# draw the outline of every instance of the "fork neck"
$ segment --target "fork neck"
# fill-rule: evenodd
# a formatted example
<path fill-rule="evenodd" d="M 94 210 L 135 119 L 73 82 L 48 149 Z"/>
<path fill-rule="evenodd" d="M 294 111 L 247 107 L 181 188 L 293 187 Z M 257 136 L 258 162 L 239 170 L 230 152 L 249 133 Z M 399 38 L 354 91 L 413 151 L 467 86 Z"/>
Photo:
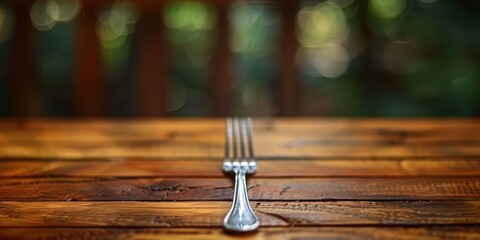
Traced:
<path fill-rule="evenodd" d="M 252 209 L 250 205 L 247 192 L 248 190 L 246 184 L 246 174 L 248 170 L 248 164 L 247 167 L 239 167 L 232 169 L 235 174 L 235 180 L 234 195 L 232 205 L 229 212 L 224 220 L 224 225 L 226 229 L 234 231 L 241 231 L 239 232 L 250 231 L 256 229 L 259 225 L 258 219 Z"/>

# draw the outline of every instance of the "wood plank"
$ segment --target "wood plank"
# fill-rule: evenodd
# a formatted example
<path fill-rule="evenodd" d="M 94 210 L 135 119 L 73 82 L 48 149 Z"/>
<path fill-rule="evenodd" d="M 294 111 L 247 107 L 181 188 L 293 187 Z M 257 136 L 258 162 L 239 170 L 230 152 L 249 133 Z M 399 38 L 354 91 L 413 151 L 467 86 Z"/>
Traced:
<path fill-rule="evenodd" d="M 73 139 L 62 141 L 46 141 L 32 133 L 29 140 L 18 140 L 13 136 L 0 136 L 3 140 L 1 144 L 2 149 L 1 157 L 10 157 L 72 158 L 127 157 L 166 157 L 223 158 L 224 142 L 212 143 L 204 143 L 193 140 L 188 141 L 176 140 L 164 140 L 159 137 L 155 139 L 141 139 L 129 141 L 122 141 L 112 136 L 100 141 L 91 140 L 79 141 L 74 132 L 64 139 Z M 362 158 L 371 157 L 381 158 L 390 157 L 447 157 L 480 156 L 480 148 L 478 143 L 469 145 L 468 141 L 459 143 L 450 142 L 446 144 L 426 146 L 405 145 L 401 144 L 395 145 L 367 145 L 359 143 L 353 143 L 345 145 L 304 141 L 300 138 L 295 139 L 293 135 L 289 140 L 283 142 L 282 139 L 268 138 L 259 143 L 258 137 L 254 141 L 257 158 L 312 158 L 327 157 L 332 158 L 337 157 L 358 157 Z"/>
<path fill-rule="evenodd" d="M 206 120 L 185 120 L 179 119 L 174 121 L 170 120 L 146 121 L 73 121 L 69 122 L 59 121 L 50 121 L 44 122 L 40 121 L 0 121 L 0 128 L 5 136 L 13 135 L 20 140 L 27 140 L 24 134 L 28 133 L 47 141 L 98 140 L 106 139 L 110 136 L 124 140 L 169 138 L 182 139 L 188 138 L 197 141 L 201 139 L 209 143 L 215 143 L 222 142 L 224 133 L 224 123 L 218 119 Z M 292 135 L 299 136 L 302 141 L 314 141 L 335 144 L 347 144 L 351 145 L 362 140 L 370 144 L 376 143 L 385 145 L 399 143 L 405 143 L 433 144 L 447 140 L 473 140 L 478 141 L 480 137 L 474 132 L 480 129 L 480 123 L 464 126 L 463 122 L 459 120 L 459 125 L 446 124 L 435 127 L 415 129 L 404 129 L 403 127 L 413 126 L 409 122 L 399 123 L 397 127 L 387 129 L 381 125 L 373 126 L 363 126 L 355 121 L 342 125 L 335 124 L 329 125 L 319 119 L 318 125 L 311 125 L 309 121 L 286 121 L 278 120 L 273 123 L 263 120 L 255 120 L 254 126 L 256 137 L 272 137 L 285 139 Z M 73 139 L 68 137 L 72 132 L 79 136 Z M 307 129 L 304 125 L 312 127 Z"/>
<path fill-rule="evenodd" d="M 254 128 L 258 130 L 271 131 L 269 132 L 285 131 L 296 132 L 301 131 L 307 133 L 312 131 L 335 132 L 364 132 L 371 131 L 380 134 L 395 134 L 424 133 L 436 132 L 440 134 L 445 131 L 453 133 L 458 131 L 468 133 L 469 130 L 480 128 L 480 120 L 476 119 L 427 119 L 411 120 L 393 119 L 389 120 L 385 119 L 348 119 L 334 118 L 330 119 L 322 118 L 305 118 L 277 118 L 273 119 L 263 118 L 254 118 Z M 10 129 L 21 130 L 70 130 L 81 129 L 93 131 L 102 130 L 115 130 L 118 132 L 132 130 L 157 130 L 181 131 L 201 130 L 223 132 L 224 128 L 218 127 L 224 125 L 224 118 L 179 118 L 147 119 L 118 119 L 114 120 L 96 119 L 84 119 L 80 120 L 76 119 L 67 120 L 57 119 L 46 119 L 37 118 L 33 119 L 0 119 L 0 130 L 6 130 Z"/>
<path fill-rule="evenodd" d="M 23 158 L 105 158 L 126 157 L 133 158 L 137 157 L 144 158 L 210 158 L 223 159 L 224 145 L 222 144 L 176 143 L 172 144 L 160 141 L 150 142 L 142 142 L 131 144 L 114 143 L 109 146 L 93 142 L 79 144 L 57 143 L 40 142 L 20 143 L 11 142 L 5 145 L 1 144 L 2 151 L 0 157 Z M 256 156 L 260 159 L 282 159 L 286 158 L 290 159 L 321 158 L 384 158 L 425 157 L 480 157 L 480 147 L 476 145 L 472 146 L 459 145 L 447 146 L 412 147 L 406 146 L 338 146 L 298 145 L 285 146 L 265 143 L 264 145 L 255 144 L 256 152 Z"/>
<path fill-rule="evenodd" d="M 0 227 L 80 227 L 107 226 L 152 227 L 221 227 L 222 220 L 229 208 L 231 202 L 195 202 L 0 202 Z M 262 226 L 309 226 L 332 225 L 426 225 L 449 224 L 480 224 L 480 201 L 425 201 L 403 202 L 365 202 L 361 201 L 315 202 L 258 202 L 252 201 L 252 205 L 259 218 Z"/>
<path fill-rule="evenodd" d="M 9 179 L 0 179 L 0 201 L 126 201 L 156 201 L 231 200 L 233 196 L 233 178 L 222 177 L 224 178 L 159 178 L 125 179 L 57 178 Z M 248 182 L 250 199 L 266 201 L 281 200 L 297 201 L 332 200 L 470 200 L 480 199 L 480 178 L 266 178 L 249 178 Z"/>
<path fill-rule="evenodd" d="M 480 158 L 409 158 L 403 159 L 393 158 L 391 159 L 331 159 L 257 160 L 258 170 L 255 177 L 416 177 L 420 176 L 429 177 L 471 176 L 480 177 Z M 59 160 L 27 159 L 0 159 L 0 177 L 180 177 L 184 176 L 191 177 L 224 177 L 223 172 L 219 168 L 222 161 L 217 159 L 138 159 L 108 158 L 106 159 L 77 159 L 73 162 L 71 159 Z"/>
<path fill-rule="evenodd" d="M 61 157 L 70 158 L 103 157 L 177 157 L 222 158 L 224 143 L 223 120 L 196 120 L 124 121 L 112 122 L 106 121 L 76 122 L 48 121 L 43 122 L 3 121 L 0 134 L 1 157 Z M 377 158 L 392 157 L 439 157 L 480 156 L 480 135 L 476 134 L 480 128 L 477 121 L 451 121 L 439 122 L 426 120 L 417 122 L 377 121 L 379 125 L 373 126 L 363 121 L 345 121 L 341 124 L 333 123 L 331 128 L 328 121 L 317 120 L 321 127 L 313 127 L 316 121 L 286 120 L 271 121 L 264 120 L 256 122 L 254 142 L 258 158 L 286 158 L 345 157 Z M 397 122 L 399 126 L 391 129 L 383 128 Z M 302 127 L 303 125 L 312 126 L 312 129 Z M 433 126 L 423 125 L 430 122 Z M 465 123 L 466 127 L 456 123 Z"/>
<path fill-rule="evenodd" d="M 168 239 L 187 240 L 196 239 L 200 240 L 205 239 L 219 239 L 232 240 L 237 239 L 241 236 L 248 236 L 249 239 L 258 240 L 263 240 L 267 239 L 274 240 L 313 239 L 349 239 L 353 240 L 362 239 L 382 239 L 386 240 L 393 239 L 426 239 L 430 240 L 451 239 L 478 239 L 480 234 L 480 226 L 435 226 L 413 227 L 372 227 L 295 227 L 285 228 L 277 227 L 261 228 L 256 232 L 245 235 L 233 234 L 229 234 L 221 228 L 5 228 L 0 230 L 0 239 L 23 239 L 27 240 L 40 239 L 95 239 L 99 240 L 106 239 L 140 239 L 144 240 L 155 239 Z"/>
<path fill-rule="evenodd" d="M 41 129 L 3 129 L 0 136 L 0 144 L 8 144 L 9 140 L 18 143 L 29 144 L 40 141 L 56 145 L 86 145 L 89 141 L 98 144 L 108 144 L 117 143 L 127 145 L 153 143 L 187 143 L 210 144 L 222 144 L 224 140 L 224 130 L 222 126 L 215 129 L 179 129 L 175 130 L 162 128 L 142 129 L 136 129 L 127 124 L 121 129 L 104 128 L 91 130 L 79 128 L 63 129 L 52 128 L 47 130 Z M 394 145 L 425 146 L 468 145 L 478 145 L 480 141 L 480 136 L 471 132 L 476 129 L 466 129 L 462 130 L 418 133 L 396 132 L 387 133 L 374 130 L 358 130 L 345 131 L 307 130 L 291 131 L 287 128 L 278 130 L 256 129 L 255 143 L 260 145 L 268 143 L 287 147 L 296 145 L 300 146 L 305 145 L 333 146 L 337 145 L 358 146 L 373 146 L 386 147 Z M 75 134 L 75 138 L 71 138 L 72 134 Z"/>

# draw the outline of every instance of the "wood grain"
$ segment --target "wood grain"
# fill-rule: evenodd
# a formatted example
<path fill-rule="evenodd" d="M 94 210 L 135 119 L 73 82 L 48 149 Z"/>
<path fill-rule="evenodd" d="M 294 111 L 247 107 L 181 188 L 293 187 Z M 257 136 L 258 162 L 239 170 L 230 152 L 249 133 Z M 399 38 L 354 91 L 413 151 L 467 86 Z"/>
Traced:
<path fill-rule="evenodd" d="M 480 231 L 480 226 L 434 226 L 412 227 L 372 227 L 299 227 L 283 228 L 277 227 L 261 228 L 256 232 L 242 236 L 255 240 L 287 240 L 310 239 L 342 239 L 359 240 L 368 239 L 399 240 L 426 239 L 430 240 L 459 239 L 470 240 L 479 239 Z M 0 230 L 0 238 L 5 240 L 14 239 L 23 239 L 27 240 L 42 239 L 94 239 L 99 240 L 116 239 L 120 240 L 125 239 L 140 239 L 144 240 L 157 239 L 169 239 L 188 240 L 195 239 L 199 240 L 210 239 L 220 239 L 231 240 L 240 239 L 238 235 L 225 232 L 222 228 L 5 228 Z"/>
<path fill-rule="evenodd" d="M 298 120 L 287 119 L 274 121 L 260 120 L 255 122 L 255 134 L 254 141 L 257 155 L 260 159 L 265 158 L 360 157 L 443 157 L 480 156 L 480 137 L 477 133 L 480 129 L 480 122 L 471 120 L 443 121 L 424 120 L 412 121 L 378 120 L 366 121 L 340 120 L 336 121 L 320 120 Z M 224 143 L 224 131 L 223 120 L 204 120 L 116 121 L 67 122 L 57 121 L 0 121 L 0 146 L 2 146 L 2 157 L 57 157 L 71 158 L 94 157 L 191 157 L 222 158 Z"/>
<path fill-rule="evenodd" d="M 470 158 L 397 158 L 365 159 L 308 159 L 280 160 L 257 160 L 258 172 L 254 175 L 258 177 L 402 177 L 429 176 L 433 177 L 458 176 L 471 176 L 480 177 L 480 157 Z M 133 158 L 73 159 L 50 160 L 46 159 L 5 159 L 0 159 L 0 177 L 182 177 L 224 177 L 224 173 L 220 170 L 221 160 L 215 159 L 143 159 Z"/>
<path fill-rule="evenodd" d="M 87 201 L 152 201 L 231 200 L 233 193 L 233 179 L 225 178 L 168 178 L 124 179 L 58 178 L 6 179 L 0 180 L 0 201 L 64 201 L 68 200 Z M 267 201 L 278 200 L 303 200 L 307 201 L 320 200 L 476 200 L 480 199 L 480 179 L 476 178 L 293 178 L 289 179 L 283 178 L 250 178 L 248 182 L 250 199 Z"/>
<path fill-rule="evenodd" d="M 480 233 L 480 130 L 480 120 L 458 119 L 451 120 L 311 119 L 256 119 L 254 140 L 258 161 L 259 172 L 247 179 L 252 206 L 260 219 L 263 228 L 247 237 L 261 239 L 479 239 Z M 240 236 L 226 234 L 221 228 L 221 222 L 229 208 L 233 192 L 233 179 L 222 174 L 220 167 L 223 158 L 224 136 L 224 119 L 183 119 L 106 121 L 102 120 L 68 121 L 62 120 L 18 119 L 14 120 L 0 120 L 0 239 L 28 238 L 32 239 L 69 238 L 92 239 L 227 239 Z"/>
<path fill-rule="evenodd" d="M 209 202 L 195 201 L 193 202 L 52 202 L 0 202 L 0 227 L 7 227 L 91 227 L 96 226 L 191 227 L 221 227 L 222 220 L 230 206 L 230 202 Z M 258 216 L 262 226 L 299 226 L 342 225 L 415 225 L 460 224 L 480 224 L 480 202 L 474 201 L 428 201 L 384 202 L 345 201 L 329 202 L 258 202 L 252 201 L 252 205 Z"/>

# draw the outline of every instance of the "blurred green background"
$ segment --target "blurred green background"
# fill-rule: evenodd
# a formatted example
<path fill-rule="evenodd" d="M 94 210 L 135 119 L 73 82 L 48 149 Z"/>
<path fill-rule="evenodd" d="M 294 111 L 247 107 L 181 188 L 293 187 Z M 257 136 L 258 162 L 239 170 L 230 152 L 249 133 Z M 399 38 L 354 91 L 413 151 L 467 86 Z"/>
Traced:
<path fill-rule="evenodd" d="M 299 1 L 296 17 L 296 39 L 298 46 L 295 58 L 300 89 L 297 115 L 326 116 L 376 116 L 399 117 L 450 116 L 480 116 L 480 1 L 418 0 L 331 0 L 327 1 Z M 282 14 L 281 9 L 268 3 L 239 1 L 230 5 L 228 9 L 229 45 L 233 58 L 230 62 L 233 75 L 229 108 L 230 114 L 267 115 L 279 115 L 275 99 L 275 82 L 278 77 L 282 50 L 279 46 Z M 208 86 L 219 15 L 215 6 L 207 1 L 170 1 L 160 14 L 170 48 L 166 110 L 171 116 L 208 116 L 212 114 L 212 100 L 209 95 Z M 40 116 L 59 117 L 74 116 L 72 97 L 76 19 L 82 14 L 82 2 L 78 0 L 36 0 L 30 8 L 30 20 L 36 30 L 33 57 L 35 64 L 35 91 L 39 94 Z M 135 101 L 135 65 L 140 42 L 136 25 L 143 12 L 127 1 L 118 1 L 98 10 L 95 29 L 101 48 L 102 71 L 105 75 L 108 102 L 106 116 L 136 116 L 138 107 Z M 9 102 L 16 94 L 8 89 L 8 75 L 13 31 L 15 24 L 11 1 L 0 1 L 0 116 L 10 117 Z"/>

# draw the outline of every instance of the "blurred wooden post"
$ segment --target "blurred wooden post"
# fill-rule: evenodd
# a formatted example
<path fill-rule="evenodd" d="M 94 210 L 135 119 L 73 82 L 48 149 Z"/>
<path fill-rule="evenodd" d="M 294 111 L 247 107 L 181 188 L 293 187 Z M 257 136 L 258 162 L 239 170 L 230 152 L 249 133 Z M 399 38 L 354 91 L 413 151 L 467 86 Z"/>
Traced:
<path fill-rule="evenodd" d="M 166 100 L 167 82 L 166 78 L 167 74 L 166 62 L 169 58 L 165 53 L 165 47 L 166 41 L 164 35 L 164 26 L 161 16 L 162 11 L 160 6 L 147 4 L 142 10 L 142 14 L 138 24 L 138 28 L 140 36 L 139 50 L 138 77 L 139 90 L 138 94 L 139 98 L 139 115 L 144 116 L 154 116 L 165 115 L 166 111 Z"/>
<path fill-rule="evenodd" d="M 282 15 L 280 39 L 280 53 L 281 58 L 280 63 L 280 78 L 277 87 L 277 98 L 279 106 L 279 113 L 282 115 L 293 115 L 298 113 L 299 99 L 301 95 L 298 81 L 297 65 L 295 61 L 295 57 L 297 49 L 296 32 L 296 15 L 299 7 L 297 1 L 283 0 L 282 5 L 283 14 Z"/>
<path fill-rule="evenodd" d="M 78 116 L 102 116 L 105 112 L 105 83 L 101 73 L 101 58 L 99 41 L 96 34 L 95 27 L 97 20 L 95 4 L 87 4 L 91 1 L 84 1 L 84 5 L 82 10 L 77 19 L 78 22 L 76 44 L 76 53 L 77 61 L 75 64 L 75 78 L 74 82 L 75 100 L 75 111 Z"/>
<path fill-rule="evenodd" d="M 39 113 L 40 103 L 38 95 L 35 91 L 34 63 L 32 55 L 34 54 L 34 30 L 30 17 L 30 7 L 33 1 L 14 1 L 12 5 L 13 5 L 14 14 L 15 18 L 14 23 L 15 29 L 11 40 L 12 48 L 10 52 L 10 62 L 8 68 L 9 73 L 8 77 L 9 97 L 9 111 L 12 116 L 31 116 Z"/>
<path fill-rule="evenodd" d="M 140 1 L 136 3 L 141 11 L 141 17 L 138 23 L 139 44 L 138 61 L 138 72 L 137 76 L 138 86 L 138 106 L 139 110 L 138 114 L 141 116 L 157 116 L 166 114 L 167 70 L 167 61 L 171 59 L 168 55 L 166 50 L 167 42 L 165 38 L 165 28 L 162 17 L 163 5 L 162 1 L 149 0 L 145 1 Z"/>
<path fill-rule="evenodd" d="M 229 32 L 228 11 L 229 3 L 220 1 L 215 4 L 218 12 L 217 31 L 217 36 L 212 64 L 212 69 L 210 89 L 210 94 L 212 101 L 213 114 L 218 116 L 227 115 L 230 113 L 229 109 L 231 92 L 230 91 L 230 86 L 232 79 L 230 62 L 231 56 L 231 52 L 229 48 Z"/>

